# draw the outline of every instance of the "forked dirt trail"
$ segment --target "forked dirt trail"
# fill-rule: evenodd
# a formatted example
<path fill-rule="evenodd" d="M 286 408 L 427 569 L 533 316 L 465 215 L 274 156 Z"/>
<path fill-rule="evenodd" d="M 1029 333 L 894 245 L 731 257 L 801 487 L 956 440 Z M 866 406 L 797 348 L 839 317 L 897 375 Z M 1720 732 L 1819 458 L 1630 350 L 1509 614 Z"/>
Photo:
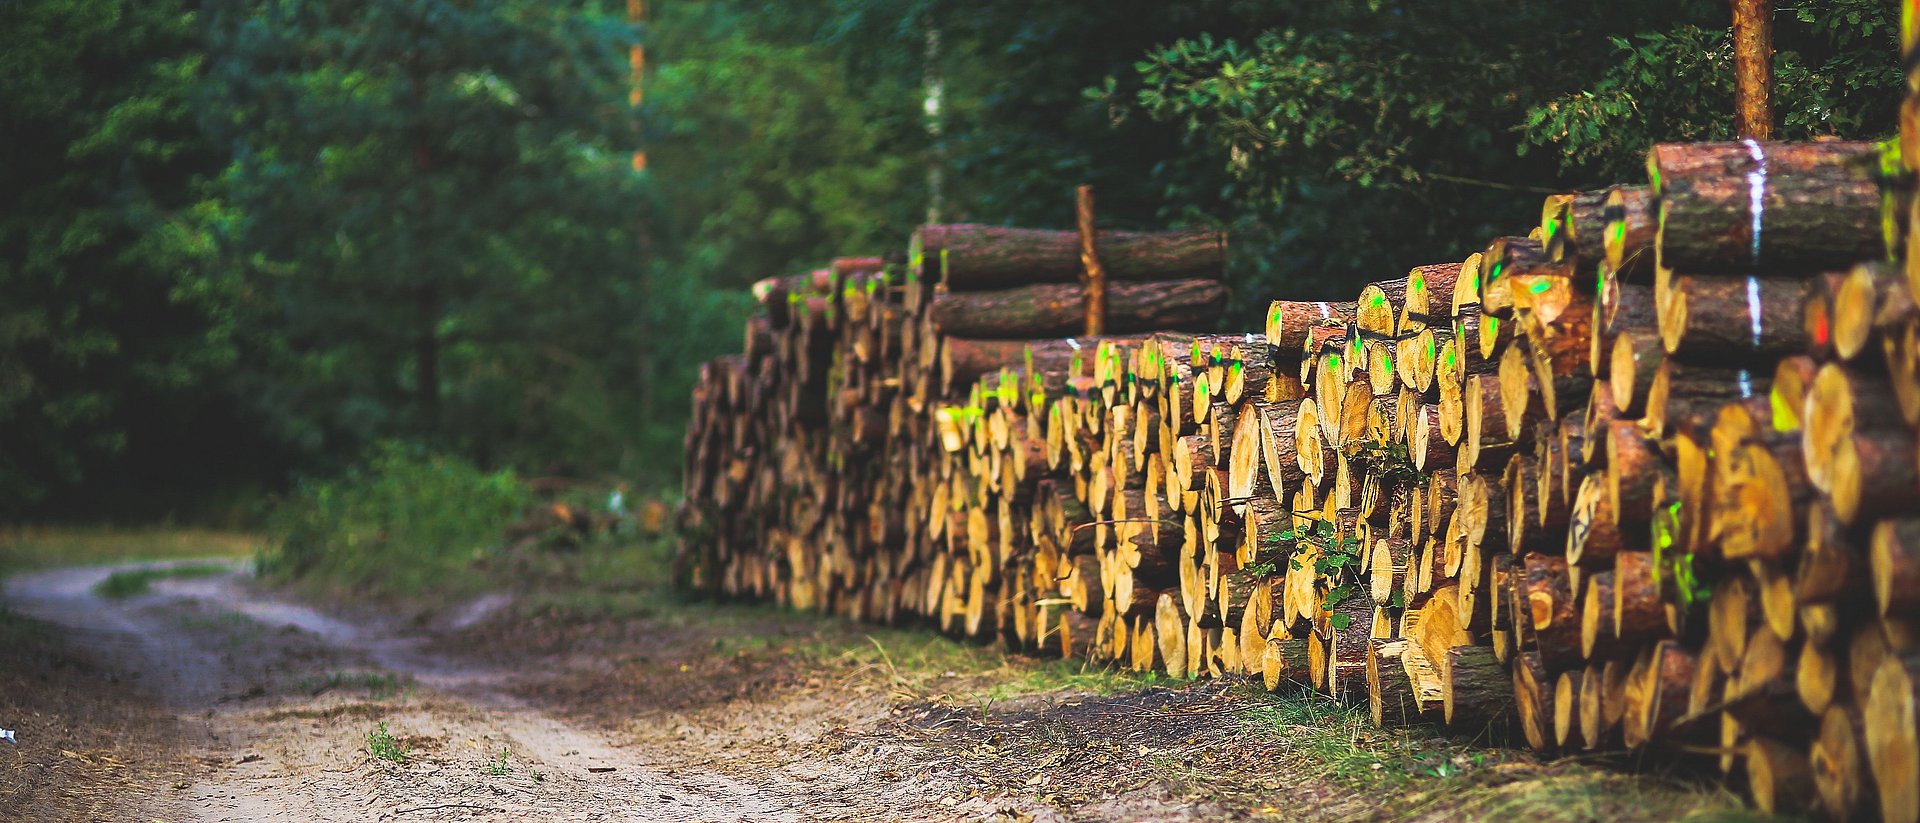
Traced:
<path fill-rule="evenodd" d="M 0 680 L 0 723 L 23 722 L 19 747 L 0 747 L 0 820 L 255 821 L 975 821 L 1054 823 L 1063 821 L 1677 820 L 1703 812 L 1729 819 L 1730 800 L 1639 776 L 1466 745 L 1422 733 L 1377 731 L 1364 716 L 1314 698 L 1277 697 L 1218 680 L 1166 687 L 939 639 L 926 630 L 890 630 L 765 608 L 688 603 L 643 587 L 493 595 L 412 620 L 366 610 L 335 613 L 295 602 L 253 582 L 237 564 L 212 576 L 158 578 L 145 595 L 110 601 L 93 590 L 113 573 L 141 566 L 55 570 L 10 579 L 0 605 L 53 626 Z"/>
<path fill-rule="evenodd" d="M 431 633 L 372 622 L 349 622 L 273 597 L 250 584 L 239 567 L 218 576 L 157 580 L 149 593 L 120 603 L 94 594 L 95 585 L 128 566 L 66 569 L 21 576 L 7 582 L 4 599 L 21 614 L 57 625 L 82 649 L 124 673 L 183 721 L 185 756 L 195 776 L 127 811 L 128 819 L 231 821 L 290 820 L 794 820 L 793 799 L 767 780 L 752 785 L 709 771 L 663 766 L 656 750 L 549 714 L 512 692 L 528 683 L 525 669 L 457 661 L 421 649 Z M 383 724 L 408 755 L 401 764 L 370 757 L 368 735 Z M 485 616 L 490 600 L 452 619 L 468 623 Z M 32 817 L 35 809 L 9 810 Z"/>

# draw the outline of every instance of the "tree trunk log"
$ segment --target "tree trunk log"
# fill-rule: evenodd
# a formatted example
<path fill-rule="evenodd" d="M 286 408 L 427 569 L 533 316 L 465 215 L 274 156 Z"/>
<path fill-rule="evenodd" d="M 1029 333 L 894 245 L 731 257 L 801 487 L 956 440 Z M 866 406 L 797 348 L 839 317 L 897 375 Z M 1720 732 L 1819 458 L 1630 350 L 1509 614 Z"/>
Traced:
<path fill-rule="evenodd" d="M 1865 748 L 1879 798 L 1882 819 L 1891 823 L 1913 823 L 1920 820 L 1920 740 L 1916 736 L 1916 704 L 1920 704 L 1916 689 L 1920 684 L 1920 656 L 1888 655 L 1873 674 L 1868 697 L 1862 711 L 1865 730 Z"/>
<path fill-rule="evenodd" d="M 1082 333 L 1084 289 L 1076 284 L 1040 284 L 994 291 L 937 294 L 927 312 L 930 326 L 936 333 L 949 336 L 1000 339 L 1063 337 Z M 1135 334 L 1165 329 L 1194 330 L 1210 328 L 1221 318 L 1229 290 L 1217 280 L 1183 280 L 1109 283 L 1106 332 L 1110 334 Z"/>
<path fill-rule="evenodd" d="M 1505 670 L 1487 646 L 1459 645 L 1445 650 L 1442 685 L 1445 722 L 1451 729 L 1477 737 L 1485 733 L 1497 733 L 1506 727 L 1515 711 L 1513 688 Z"/>
<path fill-rule="evenodd" d="M 1760 144 L 1758 164 L 1747 146 L 1736 144 L 1657 145 L 1650 160 L 1661 199 L 1660 235 L 1657 246 L 1660 268 L 1705 273 L 1796 272 L 1883 257 L 1886 251 L 1881 228 L 1881 187 L 1866 174 L 1879 155 L 1871 143 Z M 1762 191 L 1757 209 L 1752 201 L 1756 186 Z M 1818 169 L 1799 165 L 1804 158 L 1818 165 Z"/>
<path fill-rule="evenodd" d="M 979 291 L 1033 283 L 1077 283 L 1082 271 L 1079 232 L 1015 228 L 970 224 L 930 224 L 916 229 L 910 248 L 910 269 L 922 281 L 938 282 L 955 291 Z M 1100 255 L 1110 281 L 1141 281 L 1192 278 L 1220 279 L 1224 270 L 1227 243 L 1224 234 L 1215 230 L 1197 229 L 1156 232 L 1101 231 L 1096 237 Z"/>

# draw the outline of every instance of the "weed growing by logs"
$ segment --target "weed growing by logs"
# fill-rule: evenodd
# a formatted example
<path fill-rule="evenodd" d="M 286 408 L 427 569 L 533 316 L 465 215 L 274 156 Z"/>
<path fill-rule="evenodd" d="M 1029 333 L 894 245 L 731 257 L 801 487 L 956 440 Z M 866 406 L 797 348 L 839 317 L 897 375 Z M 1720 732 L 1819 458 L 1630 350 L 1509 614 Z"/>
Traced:
<path fill-rule="evenodd" d="M 1670 590 L 1684 607 L 1691 608 L 1707 601 L 1712 595 L 1711 584 L 1701 581 L 1694 568 L 1692 552 L 1675 551 L 1676 536 L 1680 528 L 1680 501 L 1674 501 L 1656 512 L 1652 529 L 1655 561 L 1653 568 L 1654 582 L 1664 590 Z"/>
<path fill-rule="evenodd" d="M 1415 467 L 1408 446 L 1404 443 L 1385 441 L 1360 441 L 1348 445 L 1346 451 L 1349 458 L 1360 462 L 1369 471 L 1378 476 L 1383 486 L 1400 486 L 1425 483 L 1428 479 L 1428 473 L 1420 471 Z"/>
<path fill-rule="evenodd" d="M 1309 524 L 1280 532 L 1266 541 L 1270 550 L 1268 558 L 1238 571 L 1233 575 L 1239 579 L 1254 580 L 1271 577 L 1279 572 L 1279 558 L 1286 557 L 1290 569 L 1301 572 L 1305 567 L 1300 550 L 1303 544 L 1313 549 L 1313 569 L 1316 577 L 1327 585 L 1318 604 L 1321 610 L 1330 612 L 1360 589 L 1353 578 L 1360 564 L 1362 547 L 1359 538 L 1339 534 L 1332 522 L 1314 517 Z M 1352 619 L 1344 613 L 1335 613 L 1329 619 L 1335 630 L 1347 629 Z"/>

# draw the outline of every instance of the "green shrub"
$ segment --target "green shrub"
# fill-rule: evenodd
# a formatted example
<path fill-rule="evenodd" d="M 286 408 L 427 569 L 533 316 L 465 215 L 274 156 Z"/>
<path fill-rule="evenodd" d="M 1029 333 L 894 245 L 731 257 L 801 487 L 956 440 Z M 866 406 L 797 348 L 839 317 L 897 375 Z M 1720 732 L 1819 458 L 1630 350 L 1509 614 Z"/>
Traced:
<path fill-rule="evenodd" d="M 311 576 L 371 593 L 408 594 L 431 588 L 460 588 L 463 571 L 500 546 L 503 532 L 533 500 L 528 489 L 511 471 L 486 472 L 457 457 L 433 454 L 402 444 L 384 444 L 363 464 L 332 480 L 302 483 L 292 495 L 274 505 L 267 516 L 269 546 L 260 559 L 262 574 L 286 578 Z"/>
<path fill-rule="evenodd" d="M 369 753 L 375 758 L 402 765 L 410 758 L 410 752 L 408 747 L 391 735 L 387 728 L 387 724 L 383 720 L 376 729 L 367 735 Z"/>

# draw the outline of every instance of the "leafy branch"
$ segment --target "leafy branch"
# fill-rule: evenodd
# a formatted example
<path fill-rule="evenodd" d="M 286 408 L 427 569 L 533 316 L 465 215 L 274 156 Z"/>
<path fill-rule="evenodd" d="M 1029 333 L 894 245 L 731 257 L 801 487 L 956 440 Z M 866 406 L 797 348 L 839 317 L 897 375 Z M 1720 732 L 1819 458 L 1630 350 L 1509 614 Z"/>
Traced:
<path fill-rule="evenodd" d="M 1309 522 L 1264 538 L 1262 543 L 1273 550 L 1267 558 L 1239 570 L 1236 574 L 1248 579 L 1273 577 L 1278 571 L 1280 559 L 1284 557 L 1290 569 L 1296 571 L 1305 570 L 1308 554 L 1301 549 L 1310 549 L 1312 568 L 1317 579 L 1332 582 L 1321 594 L 1320 609 L 1330 612 L 1358 590 L 1358 568 L 1361 561 L 1362 541 L 1350 535 L 1342 535 L 1333 523 L 1321 517 L 1312 517 Z M 1348 615 L 1336 613 L 1330 618 L 1335 629 L 1346 629 L 1352 620 Z"/>

